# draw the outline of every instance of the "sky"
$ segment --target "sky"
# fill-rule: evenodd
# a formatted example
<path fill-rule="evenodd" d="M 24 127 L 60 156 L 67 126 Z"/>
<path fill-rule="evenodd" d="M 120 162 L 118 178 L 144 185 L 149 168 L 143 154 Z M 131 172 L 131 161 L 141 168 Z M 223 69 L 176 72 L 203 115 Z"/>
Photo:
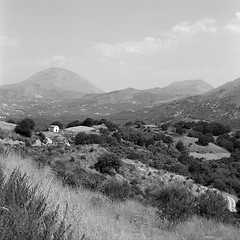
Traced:
<path fill-rule="evenodd" d="M 105 91 L 109 91 L 131 87 L 141 89 L 163 87 L 173 82 L 191 79 L 202 79 L 216 87 L 240 77 L 240 0 L 234 0 L 98 0 L 0 0 L 0 84 L 9 84 L 23 81 L 37 72 L 53 67 L 65 68 L 79 74 L 97 86 Z"/>

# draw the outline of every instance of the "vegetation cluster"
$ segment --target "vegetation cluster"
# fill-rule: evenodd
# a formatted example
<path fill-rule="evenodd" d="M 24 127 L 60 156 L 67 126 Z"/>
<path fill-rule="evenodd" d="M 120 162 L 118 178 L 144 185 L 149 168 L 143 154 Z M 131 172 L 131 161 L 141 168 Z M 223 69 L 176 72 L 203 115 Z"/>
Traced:
<path fill-rule="evenodd" d="M 231 133 L 231 129 L 218 123 L 194 122 L 186 122 L 182 121 L 174 124 L 165 123 L 159 126 L 159 131 L 155 131 L 148 127 L 144 127 L 144 123 L 140 121 L 125 124 L 125 126 L 119 126 L 109 121 L 103 119 L 99 120 L 94 120 L 87 117 L 81 124 L 87 126 L 91 126 L 101 124 L 105 124 L 108 129 L 103 129 L 97 134 L 78 133 L 73 140 L 74 147 L 45 145 L 41 147 L 36 147 L 26 146 L 26 153 L 35 156 L 35 160 L 41 165 L 49 165 L 57 177 L 61 179 L 63 183 L 75 188 L 80 186 L 93 191 L 99 191 L 106 195 L 113 200 L 124 201 L 127 199 L 134 199 L 153 206 L 157 207 L 157 215 L 160 219 L 164 218 L 177 223 L 184 221 L 195 215 L 218 221 L 235 222 L 227 209 L 225 200 L 221 195 L 208 192 L 197 197 L 192 196 L 184 187 L 174 186 L 164 188 L 159 191 L 153 189 L 148 192 L 141 188 L 136 179 L 132 181 L 126 181 L 123 169 L 124 165 L 121 159 L 129 159 L 138 161 L 143 163 L 150 167 L 175 173 L 186 176 L 192 179 L 197 183 L 207 186 L 211 186 L 220 190 L 235 194 L 240 198 L 240 176 L 239 147 L 240 135 L 239 131 Z M 205 161 L 190 156 L 188 152 L 188 148 L 182 141 L 174 142 L 174 136 L 187 135 L 191 137 L 198 137 L 197 144 L 206 145 L 213 142 L 227 149 L 230 141 L 232 144 L 231 157 L 219 160 Z M 82 145 L 90 145 L 97 144 L 105 148 L 107 153 L 97 156 L 91 166 L 85 167 L 86 156 L 77 154 Z M 45 137 L 44 133 L 34 133 L 34 123 L 27 119 L 23 119 L 16 127 L 15 132 L 25 137 L 33 139 L 37 138 L 43 141 Z M 54 160 L 58 155 L 61 159 L 71 156 L 68 161 Z M 25 134 L 27 128 L 32 135 Z M 94 148 L 90 148 L 89 152 L 94 152 Z M 69 125 L 79 124 L 75 121 Z M 23 131 L 18 131 L 19 126 Z M 180 201 L 182 205 L 179 206 Z"/>

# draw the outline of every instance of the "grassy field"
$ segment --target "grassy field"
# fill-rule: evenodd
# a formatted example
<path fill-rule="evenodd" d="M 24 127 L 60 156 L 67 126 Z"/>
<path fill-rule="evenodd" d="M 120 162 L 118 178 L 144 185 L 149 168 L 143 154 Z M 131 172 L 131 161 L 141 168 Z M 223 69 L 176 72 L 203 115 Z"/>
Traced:
<path fill-rule="evenodd" d="M 41 192 L 48 196 L 48 207 L 52 208 L 58 204 L 61 206 L 60 210 L 63 214 L 67 204 L 68 208 L 67 222 L 71 224 L 74 231 L 74 239 L 81 239 L 84 233 L 84 239 L 93 240 L 132 240 L 136 239 L 141 240 L 184 240 L 203 240 L 201 239 L 235 240 L 240 239 L 240 230 L 234 227 L 198 218 L 194 218 L 190 221 L 180 224 L 173 230 L 168 230 L 168 222 L 163 222 L 155 221 L 155 209 L 151 207 L 147 207 L 135 201 L 127 201 L 123 203 L 117 203 L 111 201 L 101 194 L 88 191 L 80 188 L 74 189 L 62 185 L 54 176 L 48 167 L 39 169 L 35 163 L 29 158 L 22 158 L 13 154 L 6 158 L 0 157 L 0 161 L 4 171 L 7 176 L 18 166 L 23 173 L 27 173 L 31 185 L 38 184 Z"/>
<path fill-rule="evenodd" d="M 196 143 L 198 139 L 186 136 L 176 136 L 178 137 L 173 137 L 174 141 L 175 142 L 182 141 L 185 147 L 186 146 L 188 148 L 189 152 L 190 155 L 197 158 L 203 158 L 206 160 L 215 160 L 220 159 L 224 157 L 230 157 L 230 152 L 229 152 L 225 149 L 212 143 L 209 143 L 208 146 L 201 146 L 197 144 Z"/>

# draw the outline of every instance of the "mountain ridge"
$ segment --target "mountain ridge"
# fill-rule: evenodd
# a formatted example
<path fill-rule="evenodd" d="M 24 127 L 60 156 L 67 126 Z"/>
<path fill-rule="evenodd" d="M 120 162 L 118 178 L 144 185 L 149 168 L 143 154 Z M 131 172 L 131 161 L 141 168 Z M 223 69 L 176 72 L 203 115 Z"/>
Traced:
<path fill-rule="evenodd" d="M 204 94 L 200 95 L 187 97 L 188 98 L 179 99 L 150 108 L 146 108 L 140 109 L 135 113 L 129 112 L 119 113 L 112 115 L 112 119 L 116 120 L 119 119 L 122 121 L 130 120 L 140 118 L 146 121 L 160 122 L 186 120 L 190 121 L 193 120 L 198 120 L 215 121 L 230 125 L 239 128 L 240 126 L 240 121 L 239 123 L 240 115 L 240 78 L 238 78 L 225 84 Z"/>

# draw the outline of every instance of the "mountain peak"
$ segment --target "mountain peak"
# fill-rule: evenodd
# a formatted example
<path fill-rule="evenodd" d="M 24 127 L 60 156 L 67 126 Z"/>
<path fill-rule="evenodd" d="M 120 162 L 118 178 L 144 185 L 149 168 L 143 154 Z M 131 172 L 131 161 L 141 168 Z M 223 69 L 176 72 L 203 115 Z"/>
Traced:
<path fill-rule="evenodd" d="M 179 90 L 191 90 L 195 95 L 200 94 L 202 94 L 210 91 L 214 89 L 214 87 L 205 81 L 201 79 L 196 79 L 198 80 L 188 80 L 180 81 L 172 83 L 165 87 L 166 88 L 173 89 L 175 88 Z"/>
<path fill-rule="evenodd" d="M 35 98 L 56 99 L 67 98 L 80 97 L 86 94 L 92 94 L 103 93 L 103 91 L 81 76 L 73 72 L 63 68 L 50 68 L 45 70 L 38 72 L 26 80 L 18 83 L 1 86 L 0 90 L 0 94 L 3 98 L 13 100 L 19 98 L 27 99 L 31 98 Z"/>
<path fill-rule="evenodd" d="M 86 94 L 93 93 L 102 93 L 103 91 L 91 83 L 80 75 L 73 72 L 67 69 L 54 67 L 55 68 L 50 68 L 39 72 L 35 74 L 28 79 L 19 84 L 31 84 L 36 85 L 36 84 L 47 89 L 48 90 L 66 91 L 79 92 Z"/>

